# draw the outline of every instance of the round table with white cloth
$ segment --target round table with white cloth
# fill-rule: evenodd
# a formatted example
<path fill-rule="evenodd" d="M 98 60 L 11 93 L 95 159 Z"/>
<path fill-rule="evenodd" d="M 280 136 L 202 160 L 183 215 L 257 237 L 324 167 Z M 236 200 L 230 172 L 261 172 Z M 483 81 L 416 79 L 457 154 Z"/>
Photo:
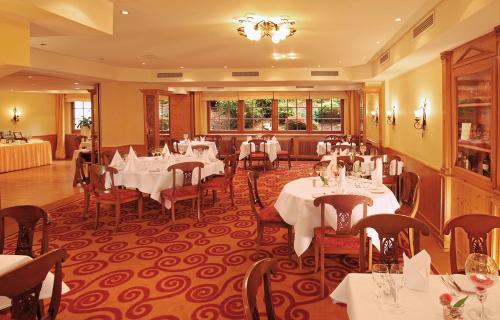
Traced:
<path fill-rule="evenodd" d="M 317 143 L 316 153 L 317 151 L 318 156 L 321 156 L 331 152 L 331 144 L 328 144 L 328 146 L 325 145 L 324 141 L 321 141 Z M 356 145 L 355 143 L 343 142 L 342 143 L 338 143 L 335 145 L 345 145 L 349 146 L 356 147 Z"/>
<path fill-rule="evenodd" d="M 179 150 L 179 152 L 184 153 L 185 153 L 187 149 L 189 144 L 191 144 L 191 146 L 204 145 L 209 147 L 212 151 L 215 157 L 216 155 L 217 157 L 218 151 L 215 142 L 211 141 L 191 141 L 189 142 L 185 140 L 179 142 L 178 146 Z"/>
<path fill-rule="evenodd" d="M 281 149 L 279 142 L 274 140 L 270 140 L 268 141 L 267 141 L 265 147 L 263 142 L 260 147 L 260 151 L 265 151 L 267 154 L 269 158 L 270 162 L 274 162 L 277 158 L 277 156 L 278 152 L 282 150 Z M 244 141 L 240 146 L 240 153 L 239 160 L 242 160 L 248 157 L 250 153 L 250 143 L 246 141 Z M 255 146 L 252 142 L 252 152 L 255 152 Z"/>
<path fill-rule="evenodd" d="M 361 157 L 365 160 L 361 163 L 361 171 L 363 175 L 367 176 L 371 175 L 371 173 L 375 168 L 375 162 L 370 159 L 374 156 L 372 155 L 358 155 L 356 156 Z M 402 161 L 393 160 L 392 160 L 390 164 L 390 175 L 400 175 L 403 171 L 404 166 L 404 162 Z M 331 155 L 324 155 L 321 160 L 324 161 L 329 161 L 331 160 L 333 156 Z M 397 161 L 397 174 L 396 171 L 396 161 Z"/>
<path fill-rule="evenodd" d="M 336 185 L 334 182 L 329 186 L 324 187 L 319 177 L 308 177 L 291 181 L 285 185 L 274 205 L 285 222 L 294 226 L 294 250 L 298 256 L 302 255 L 310 245 L 313 239 L 314 233 L 314 228 L 321 226 L 321 222 L 320 207 L 315 207 L 313 203 L 315 198 L 325 195 L 340 194 Z M 347 186 L 344 194 L 351 194 L 367 196 L 373 200 L 373 206 L 368 207 L 367 214 L 372 215 L 382 213 L 394 213 L 399 208 L 399 204 L 396 198 L 389 188 L 383 185 L 376 185 L 370 180 L 352 177 L 346 177 Z M 337 217 L 334 208 L 330 206 L 326 206 L 326 213 L 325 215 L 326 223 L 336 230 L 337 222 Z M 351 223 L 353 224 L 360 220 L 363 216 L 362 204 L 354 208 Z M 366 232 L 372 239 L 375 246 L 379 246 L 378 234 L 374 230 L 370 229 Z"/>
<path fill-rule="evenodd" d="M 136 160 L 136 166 L 135 170 L 125 170 L 120 168 L 117 174 L 114 175 L 114 186 L 124 186 L 128 188 L 135 188 L 144 193 L 150 194 L 151 198 L 160 202 L 160 195 L 161 191 L 172 187 L 173 179 L 172 171 L 167 171 L 167 168 L 172 164 L 191 161 L 202 161 L 194 157 L 189 157 L 178 155 L 171 155 L 171 158 L 165 159 L 158 157 L 141 157 Z M 215 159 L 204 163 L 204 167 L 201 170 L 201 180 L 209 176 L 224 173 L 224 165 L 222 161 Z M 181 172 L 177 170 L 176 185 L 181 185 L 183 177 Z M 192 178 L 193 185 L 198 182 L 197 170 L 194 170 Z M 108 173 L 106 179 L 106 187 L 109 188 L 112 184 Z M 168 209 L 172 206 L 168 200 L 165 205 Z"/>

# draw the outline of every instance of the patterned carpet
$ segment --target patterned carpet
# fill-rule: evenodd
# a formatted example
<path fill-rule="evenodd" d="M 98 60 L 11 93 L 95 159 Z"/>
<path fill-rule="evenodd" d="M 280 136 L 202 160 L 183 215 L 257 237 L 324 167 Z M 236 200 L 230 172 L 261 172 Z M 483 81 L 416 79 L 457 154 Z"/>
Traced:
<path fill-rule="evenodd" d="M 81 216 L 83 201 L 79 199 L 51 210 L 50 247 L 62 247 L 68 250 L 70 257 L 64 264 L 64 280 L 72 290 L 62 298 L 59 319 L 154 319 L 158 320 L 191 319 L 243 319 L 243 309 L 241 297 L 242 279 L 249 266 L 264 255 L 276 258 L 279 263 L 279 273 L 273 280 L 273 298 L 276 312 L 280 319 L 343 319 L 335 316 L 344 312 L 341 307 L 333 305 L 329 298 L 319 300 L 319 273 L 313 273 L 313 258 L 311 249 L 304 260 L 304 267 L 300 271 L 296 258 L 288 261 L 285 230 L 267 229 L 263 246 L 264 254 L 257 255 L 255 249 L 255 220 L 249 204 L 244 170 L 239 170 L 236 180 L 236 207 L 223 209 L 231 204 L 224 195 L 219 195 L 219 201 L 212 207 L 210 197 L 205 197 L 205 207 L 202 222 L 197 222 L 189 204 L 179 205 L 178 218 L 174 224 L 159 219 L 160 208 L 158 203 L 148 199 L 145 203 L 145 217 L 140 221 L 133 205 L 125 206 L 121 225 L 117 233 L 112 232 L 114 224 L 112 208 L 106 208 L 100 220 L 102 225 L 94 231 L 93 221 L 95 206 L 91 204 L 90 219 L 84 221 Z M 266 205 L 273 203 L 286 182 L 308 174 L 314 162 L 296 162 L 290 172 L 282 163 L 282 168 L 264 173 L 259 182 L 259 191 Z M 334 288 L 350 270 L 357 270 L 357 258 L 353 256 L 333 256 L 328 259 L 326 276 L 330 289 Z M 11 250 L 15 244 L 11 241 Z"/>

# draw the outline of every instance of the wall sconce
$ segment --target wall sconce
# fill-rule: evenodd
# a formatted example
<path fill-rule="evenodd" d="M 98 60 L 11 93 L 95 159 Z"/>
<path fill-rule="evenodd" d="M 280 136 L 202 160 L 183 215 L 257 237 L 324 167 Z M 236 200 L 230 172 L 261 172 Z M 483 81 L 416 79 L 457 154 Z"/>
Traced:
<path fill-rule="evenodd" d="M 371 113 L 372 121 L 375 122 L 376 125 L 378 125 L 379 119 L 379 111 L 377 107 L 376 109 L 371 111 Z"/>
<path fill-rule="evenodd" d="M 417 129 L 422 130 L 422 137 L 423 137 L 426 126 L 426 117 L 428 112 L 426 99 L 424 99 L 423 104 L 423 105 L 417 108 L 414 112 L 414 127 Z"/>
<path fill-rule="evenodd" d="M 386 120 L 388 125 L 395 126 L 396 121 L 395 120 L 396 110 L 396 106 L 393 106 L 392 108 L 392 112 L 389 114 L 387 114 L 387 120 Z"/>
<path fill-rule="evenodd" d="M 16 123 L 20 120 L 20 115 L 21 115 L 19 110 L 15 107 L 13 109 L 13 116 L 12 121 Z"/>

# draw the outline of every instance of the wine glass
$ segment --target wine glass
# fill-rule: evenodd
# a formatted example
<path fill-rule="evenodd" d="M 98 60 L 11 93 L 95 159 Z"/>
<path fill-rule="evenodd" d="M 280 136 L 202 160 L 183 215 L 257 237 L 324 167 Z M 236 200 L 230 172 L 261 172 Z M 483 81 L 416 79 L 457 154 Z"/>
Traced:
<path fill-rule="evenodd" d="M 372 277 L 374 281 L 378 288 L 376 296 L 376 300 L 379 302 L 381 301 L 382 291 L 383 287 L 388 275 L 389 271 L 387 266 L 383 264 L 373 264 L 372 269 Z"/>
<path fill-rule="evenodd" d="M 186 134 L 183 134 L 183 137 L 186 142 L 188 139 L 188 134 L 184 133 Z"/>
<path fill-rule="evenodd" d="M 484 305 L 487 297 L 487 289 L 493 286 L 498 279 L 498 267 L 493 259 L 488 255 L 477 253 L 472 253 L 467 258 L 465 264 L 465 272 L 470 281 L 473 283 L 476 289 L 477 297 L 481 304 L 481 311 L 476 315 L 475 319 L 490 319 L 487 314 L 487 311 Z"/>
<path fill-rule="evenodd" d="M 395 291 L 394 297 L 396 308 L 396 309 L 400 309 L 399 296 L 400 291 L 404 286 L 404 281 L 403 270 L 403 266 L 399 264 L 392 264 L 390 268 L 390 272 L 394 287 Z"/>

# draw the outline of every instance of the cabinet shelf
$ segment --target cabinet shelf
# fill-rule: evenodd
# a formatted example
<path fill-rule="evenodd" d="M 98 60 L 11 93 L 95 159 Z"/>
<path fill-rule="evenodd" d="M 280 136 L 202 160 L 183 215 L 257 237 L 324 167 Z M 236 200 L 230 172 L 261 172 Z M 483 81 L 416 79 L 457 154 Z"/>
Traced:
<path fill-rule="evenodd" d="M 475 145 L 460 143 L 459 143 L 456 145 L 460 148 L 463 148 L 473 150 L 490 153 L 491 151 L 491 149 L 490 148 L 486 148 L 482 145 Z"/>
<path fill-rule="evenodd" d="M 490 102 L 487 102 L 483 103 L 466 103 L 458 104 L 457 107 L 460 108 L 471 108 L 487 107 L 491 107 L 491 103 Z"/>

